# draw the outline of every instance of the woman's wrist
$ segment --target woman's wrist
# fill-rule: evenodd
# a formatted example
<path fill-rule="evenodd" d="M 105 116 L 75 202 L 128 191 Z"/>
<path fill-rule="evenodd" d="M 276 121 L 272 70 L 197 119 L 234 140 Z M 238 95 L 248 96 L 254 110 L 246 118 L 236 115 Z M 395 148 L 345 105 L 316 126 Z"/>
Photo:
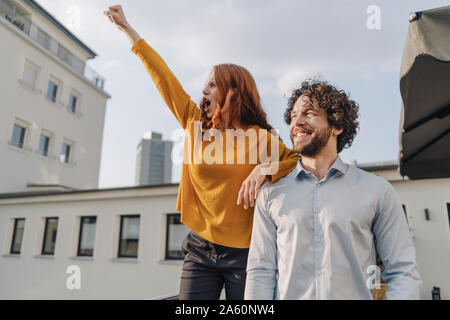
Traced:
<path fill-rule="evenodd" d="M 126 35 L 132 44 L 133 45 L 139 40 L 141 39 L 140 35 L 126 22 L 124 26 L 123 25 L 122 30 Z"/>
<path fill-rule="evenodd" d="M 258 169 L 259 169 L 261 175 L 267 176 L 269 177 L 273 175 L 278 169 L 278 164 L 276 163 L 262 163 L 258 165 Z"/>

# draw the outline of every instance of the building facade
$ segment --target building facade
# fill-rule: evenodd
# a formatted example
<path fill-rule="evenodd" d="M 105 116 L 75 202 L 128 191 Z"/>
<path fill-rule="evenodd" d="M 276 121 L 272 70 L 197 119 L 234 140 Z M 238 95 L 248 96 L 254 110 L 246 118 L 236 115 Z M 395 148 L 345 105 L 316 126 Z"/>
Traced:
<path fill-rule="evenodd" d="M 0 299 L 149 299 L 178 292 L 178 282 L 181 275 L 182 258 L 181 243 L 189 230 L 180 223 L 180 218 L 175 209 L 178 185 L 166 185 L 102 190 L 89 190 L 66 192 L 25 193 L 12 196 L 2 195 L 0 202 L 0 247 L 2 251 L 0 258 Z M 73 269 L 79 272 L 79 286 L 70 280 L 74 274 Z"/>
<path fill-rule="evenodd" d="M 0 170 L 0 192 L 18 192 L 48 185 L 61 186 L 71 189 L 94 188 L 98 186 L 99 171 L 106 103 L 110 96 L 104 91 L 104 79 L 85 64 L 97 55 L 33 0 L 0 0 L 0 42 L 2 46 L 0 64 L 0 156 L 2 160 L 2 166 Z"/>
<path fill-rule="evenodd" d="M 450 300 L 450 278 L 448 274 L 450 267 L 450 178 L 444 179 L 434 179 L 412 180 L 402 178 L 398 170 L 398 165 L 394 162 L 359 165 L 359 167 L 382 177 L 390 182 L 394 188 L 405 212 L 412 237 L 415 245 L 418 268 L 423 281 L 420 295 L 421 299 L 431 299 L 433 288 L 439 288 L 442 299 Z"/>
<path fill-rule="evenodd" d="M 135 185 L 147 185 L 170 184 L 172 179 L 172 162 L 171 157 L 173 142 L 171 141 L 162 141 L 162 135 L 151 131 L 146 133 L 137 148 L 136 171 Z"/>
<path fill-rule="evenodd" d="M 178 184 L 98 190 L 26 192 L 0 195 L 0 278 L 0 299 L 147 299 L 165 296 L 178 292 L 183 259 L 181 243 L 190 230 L 180 223 L 180 216 L 176 209 Z M 450 179 L 436 179 L 412 181 L 401 177 L 395 163 L 378 163 L 358 166 L 386 179 L 394 186 L 405 212 L 415 246 L 419 271 L 423 281 L 420 295 L 422 299 L 431 299 L 431 293 L 434 287 L 439 288 L 441 299 L 450 299 L 450 228 L 449 224 L 450 206 Z M 78 270 L 80 289 L 72 288 L 73 270 Z"/>

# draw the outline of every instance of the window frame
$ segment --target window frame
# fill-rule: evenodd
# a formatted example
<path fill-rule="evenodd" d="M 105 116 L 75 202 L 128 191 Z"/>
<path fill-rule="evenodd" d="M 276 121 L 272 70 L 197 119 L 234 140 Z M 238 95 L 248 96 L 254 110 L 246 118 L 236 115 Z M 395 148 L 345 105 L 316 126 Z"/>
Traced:
<path fill-rule="evenodd" d="M 179 224 L 183 224 L 181 222 L 181 214 L 179 213 L 169 213 L 171 214 L 166 214 L 166 236 L 165 243 L 164 260 L 176 261 L 180 261 L 184 260 L 184 254 L 183 257 L 178 257 L 170 256 L 169 253 L 169 238 L 170 236 L 169 231 L 170 223 L 169 225 L 169 220 L 170 218 L 175 216 L 179 217 Z M 182 250 L 181 251 L 183 254 Z"/>
<path fill-rule="evenodd" d="M 38 27 L 36 38 L 37 36 L 36 40 L 40 45 L 48 50 L 51 50 L 52 37 L 46 32 L 43 29 L 39 28 Z"/>
<path fill-rule="evenodd" d="M 58 155 L 58 159 L 61 164 L 70 165 L 76 165 L 76 163 L 72 160 L 74 160 L 75 142 L 66 138 L 64 138 L 61 145 L 61 148 Z M 62 151 L 64 145 L 67 145 L 69 148 L 69 154 L 67 158 L 66 155 L 67 154 L 64 154 L 65 158 L 65 161 L 61 161 Z"/>
<path fill-rule="evenodd" d="M 10 145 L 19 149 L 24 149 L 26 138 L 27 131 L 27 127 L 22 125 L 22 124 L 15 122 L 14 121 Z M 19 127 L 23 129 L 24 130 L 20 133 L 20 137 L 18 142 L 16 146 L 14 138 L 15 128 L 18 127 Z"/>
<path fill-rule="evenodd" d="M 69 95 L 69 98 L 68 109 L 70 113 L 76 114 L 78 105 L 78 97 L 71 92 Z"/>
<path fill-rule="evenodd" d="M 82 114 L 80 112 L 81 94 L 79 92 L 72 88 L 70 91 L 68 99 L 69 99 L 67 107 L 68 112 L 74 115 L 78 115 Z M 74 111 L 72 108 L 70 104 L 71 104 L 71 97 L 75 98 L 76 99 Z"/>
<path fill-rule="evenodd" d="M 41 251 L 41 255 L 44 256 L 54 256 L 55 253 L 57 236 L 59 223 L 59 217 L 45 217 L 45 222 L 43 238 L 42 246 Z M 55 243 L 54 248 L 52 253 L 45 252 L 45 246 L 47 238 L 48 222 L 52 219 L 56 219 L 57 221 L 56 231 L 56 235 L 54 243 Z"/>
<path fill-rule="evenodd" d="M 132 258 L 137 259 L 139 254 L 139 247 L 141 220 L 141 215 L 139 214 L 135 214 L 131 215 L 120 215 L 120 220 L 118 244 L 118 248 L 117 257 L 120 258 Z M 122 254 L 121 251 L 121 244 L 123 229 L 123 222 L 125 218 L 139 218 L 139 230 L 137 242 L 138 242 L 136 253 L 136 255 L 130 255 Z"/>
<path fill-rule="evenodd" d="M 79 257 L 93 257 L 94 253 L 95 245 L 95 235 L 94 238 L 94 247 L 91 254 L 82 254 L 80 251 L 82 239 L 83 225 L 83 219 L 95 219 L 95 231 L 97 227 L 97 216 L 81 216 L 80 219 L 80 226 L 78 236 L 77 255 Z"/>
<path fill-rule="evenodd" d="M 43 132 L 41 132 L 39 139 L 39 143 L 37 151 L 38 155 L 44 157 L 49 157 L 50 152 L 51 140 L 51 136 Z M 42 154 L 41 151 L 41 143 L 42 137 L 48 138 L 47 139 L 46 149 L 45 150 L 45 145 Z"/>
<path fill-rule="evenodd" d="M 58 84 L 53 81 L 55 80 L 50 79 L 48 83 L 47 91 L 46 96 L 47 100 L 52 103 L 56 103 L 57 99 L 59 86 Z M 49 96 L 50 92 L 50 83 L 54 84 L 53 85 L 53 88 L 52 97 Z"/>
<path fill-rule="evenodd" d="M 66 164 L 70 163 L 71 147 L 71 145 L 65 142 L 63 142 L 62 149 L 60 155 L 60 162 L 62 163 L 66 163 Z M 63 153 L 64 146 L 68 146 L 67 147 L 64 151 L 66 151 Z M 64 156 L 64 160 L 61 159 L 61 156 Z"/>
<path fill-rule="evenodd" d="M 22 246 L 23 242 L 23 238 L 25 227 L 25 218 L 14 218 L 14 222 L 12 238 L 11 241 L 10 254 L 13 254 L 20 255 L 21 253 Z M 18 252 L 16 251 L 14 251 L 15 242 L 17 233 L 17 223 L 20 221 L 24 221 L 22 236 L 20 243 L 20 248 Z"/>
<path fill-rule="evenodd" d="M 37 83 L 39 82 L 40 68 L 41 67 L 39 67 L 27 59 L 26 58 L 24 65 L 24 69 L 22 74 L 21 83 L 26 86 L 33 91 L 35 91 L 37 87 Z M 33 84 L 29 83 L 25 80 L 25 73 L 27 68 L 31 69 L 36 72 L 34 82 Z"/>
<path fill-rule="evenodd" d="M 32 127 L 31 123 L 28 122 L 19 118 L 15 118 L 11 129 L 11 134 L 9 142 L 8 142 L 10 146 L 19 150 L 30 152 L 33 150 L 30 146 L 29 148 L 29 143 L 31 135 Z M 24 136 L 22 144 L 22 146 L 16 146 L 13 142 L 14 131 L 15 125 L 16 125 L 25 129 Z"/>
<path fill-rule="evenodd" d="M 60 98 L 62 94 L 63 82 L 54 76 L 50 74 L 47 86 L 47 90 L 45 94 L 45 97 L 47 101 L 53 104 L 58 105 L 62 105 L 61 101 L 60 103 Z M 54 95 L 54 100 L 49 97 L 50 82 L 51 83 L 53 83 L 56 88 L 56 93 L 52 94 Z"/>

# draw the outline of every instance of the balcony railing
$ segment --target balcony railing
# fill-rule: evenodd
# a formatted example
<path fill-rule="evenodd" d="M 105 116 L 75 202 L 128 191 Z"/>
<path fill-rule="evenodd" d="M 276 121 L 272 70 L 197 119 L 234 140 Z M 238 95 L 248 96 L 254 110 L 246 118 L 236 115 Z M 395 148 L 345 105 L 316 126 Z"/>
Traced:
<path fill-rule="evenodd" d="M 28 14 L 22 11 L 10 1 L 0 0 L 0 18 L 2 18 L 16 27 L 36 43 L 50 54 L 55 57 L 66 65 L 77 74 L 83 77 L 98 88 L 103 90 L 105 79 L 90 67 L 86 65 L 84 61 L 79 58 L 71 52 L 60 43 L 54 39 L 38 26 L 31 21 Z"/>

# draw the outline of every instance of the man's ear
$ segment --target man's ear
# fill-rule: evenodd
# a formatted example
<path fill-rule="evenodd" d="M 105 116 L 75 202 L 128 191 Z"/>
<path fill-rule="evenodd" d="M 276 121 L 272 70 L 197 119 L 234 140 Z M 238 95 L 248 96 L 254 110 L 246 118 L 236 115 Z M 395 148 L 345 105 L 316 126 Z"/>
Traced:
<path fill-rule="evenodd" d="M 333 135 L 338 136 L 343 133 L 343 129 L 341 128 L 339 128 L 333 127 Z"/>

